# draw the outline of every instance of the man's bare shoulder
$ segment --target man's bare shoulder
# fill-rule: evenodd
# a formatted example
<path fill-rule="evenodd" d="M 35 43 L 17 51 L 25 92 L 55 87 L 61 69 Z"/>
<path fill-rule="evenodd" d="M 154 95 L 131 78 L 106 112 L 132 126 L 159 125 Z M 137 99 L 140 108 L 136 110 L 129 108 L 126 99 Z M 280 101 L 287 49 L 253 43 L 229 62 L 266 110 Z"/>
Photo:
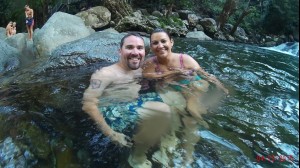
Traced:
<path fill-rule="evenodd" d="M 91 79 L 105 79 L 114 78 L 115 76 L 115 74 L 113 66 L 107 66 L 109 67 L 104 67 L 96 70 L 92 75 Z"/>

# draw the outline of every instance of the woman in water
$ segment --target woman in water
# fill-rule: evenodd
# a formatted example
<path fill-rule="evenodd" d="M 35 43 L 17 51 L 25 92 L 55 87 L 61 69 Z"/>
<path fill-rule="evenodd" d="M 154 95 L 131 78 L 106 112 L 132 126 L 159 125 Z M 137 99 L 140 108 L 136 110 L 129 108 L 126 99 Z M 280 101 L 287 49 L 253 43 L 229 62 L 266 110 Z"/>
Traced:
<path fill-rule="evenodd" d="M 156 88 L 164 102 L 169 105 L 176 114 L 180 114 L 176 120 L 181 120 L 184 126 L 183 132 L 185 139 L 183 145 L 185 152 L 184 164 L 189 164 L 193 162 L 193 156 L 194 146 L 199 139 L 199 135 L 194 134 L 198 129 L 198 123 L 205 127 L 209 125 L 203 120 L 201 115 L 206 113 L 206 107 L 203 102 L 204 97 L 209 89 L 210 83 L 213 83 L 227 94 L 228 91 L 219 80 L 202 69 L 198 63 L 190 56 L 186 54 L 172 52 L 172 49 L 174 42 L 169 33 L 160 28 L 153 31 L 150 36 L 150 46 L 154 56 L 147 59 L 143 66 L 143 76 L 148 79 L 154 79 L 157 81 Z M 178 131 L 178 123 L 177 126 L 173 127 L 173 132 L 171 134 L 175 135 L 174 131 Z M 165 151 L 161 151 L 161 153 L 165 153 Z"/>

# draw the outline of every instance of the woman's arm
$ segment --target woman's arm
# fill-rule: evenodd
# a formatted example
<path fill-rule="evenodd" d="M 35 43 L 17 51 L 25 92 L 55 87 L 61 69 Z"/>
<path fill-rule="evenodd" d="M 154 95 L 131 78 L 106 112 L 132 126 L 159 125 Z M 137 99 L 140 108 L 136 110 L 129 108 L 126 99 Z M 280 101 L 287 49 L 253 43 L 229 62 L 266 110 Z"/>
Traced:
<path fill-rule="evenodd" d="M 200 76 L 201 76 L 207 79 L 207 81 L 208 81 L 215 84 L 215 85 L 221 89 L 227 94 L 229 93 L 227 89 L 224 86 L 215 76 L 210 74 L 203 69 L 198 63 L 198 62 L 191 57 L 192 56 L 186 55 L 185 56 L 187 57 L 184 57 L 184 66 L 189 69 L 195 70 L 197 73 L 198 74 L 199 72 Z"/>
<path fill-rule="evenodd" d="M 151 58 L 149 59 L 147 59 L 144 63 L 142 67 L 142 74 L 144 78 L 151 79 L 160 79 L 165 77 L 169 77 L 174 75 L 178 75 L 182 73 L 182 71 L 178 69 L 174 69 L 169 71 L 166 71 L 162 73 L 156 72 L 155 69 L 157 65 L 153 62 Z"/>

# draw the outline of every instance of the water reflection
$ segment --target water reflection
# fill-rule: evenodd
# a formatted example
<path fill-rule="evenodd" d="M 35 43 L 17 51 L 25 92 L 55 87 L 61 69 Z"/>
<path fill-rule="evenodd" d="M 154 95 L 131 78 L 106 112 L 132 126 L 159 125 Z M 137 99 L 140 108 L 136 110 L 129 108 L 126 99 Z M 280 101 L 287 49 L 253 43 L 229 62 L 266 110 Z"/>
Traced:
<path fill-rule="evenodd" d="M 176 39 L 180 45 L 174 49 L 180 52 L 186 53 L 196 58 L 200 65 L 210 73 L 216 75 L 230 91 L 230 97 L 221 101 L 223 105 L 206 114 L 203 118 L 208 123 L 209 129 L 200 129 L 197 133 L 201 140 L 195 144 L 194 163 L 191 167 L 299 167 L 299 62 L 298 58 L 248 45 L 222 42 L 202 42 L 186 39 Z M 81 110 L 81 100 L 83 92 L 88 84 L 89 77 L 97 65 L 91 65 L 92 68 L 73 69 L 55 74 L 46 73 L 31 80 L 21 80 L 10 86 L 1 86 L 0 93 L 0 147 L 1 145 L 0 156 L 5 159 L 0 160 L 1 166 L 9 164 L 14 165 L 25 165 L 25 167 L 65 167 L 69 166 L 78 167 L 128 167 L 127 160 L 130 151 L 124 148 L 120 148 L 112 144 L 109 139 L 104 137 L 90 119 Z M 181 162 L 176 158 L 172 160 L 174 167 L 180 167 Z M 16 151 L 10 154 L 6 151 Z M 153 149 L 153 153 L 158 149 Z"/>

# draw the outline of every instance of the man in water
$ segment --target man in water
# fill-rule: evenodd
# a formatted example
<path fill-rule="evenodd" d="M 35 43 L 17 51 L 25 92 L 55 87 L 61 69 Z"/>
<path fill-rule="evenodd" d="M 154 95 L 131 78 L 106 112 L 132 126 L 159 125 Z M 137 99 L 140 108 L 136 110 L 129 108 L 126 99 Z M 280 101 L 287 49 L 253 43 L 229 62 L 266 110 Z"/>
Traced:
<path fill-rule="evenodd" d="M 34 13 L 33 9 L 30 8 L 29 5 L 25 5 L 25 10 L 26 22 L 26 26 L 28 33 L 28 39 L 31 40 L 32 40 L 33 31 L 34 21 Z"/>
<path fill-rule="evenodd" d="M 118 62 L 114 64 L 96 71 L 91 77 L 90 83 L 89 87 L 85 90 L 83 97 L 83 105 L 82 109 L 93 119 L 103 134 L 111 139 L 111 141 L 121 146 L 131 147 L 134 141 L 135 148 L 130 156 L 128 160 L 129 164 L 133 167 L 151 167 L 152 163 L 147 160 L 146 153 L 151 146 L 157 143 L 160 138 L 167 130 L 169 125 L 170 109 L 167 105 L 161 102 L 153 101 L 148 101 L 143 104 L 132 112 L 131 108 L 125 105 L 120 108 L 117 115 L 122 116 L 121 120 L 125 120 L 126 115 L 136 115 L 138 120 L 138 132 L 134 136 L 132 141 L 130 137 L 126 136 L 122 132 L 118 132 L 112 129 L 105 119 L 110 120 L 111 125 L 114 121 L 108 117 L 105 113 L 112 113 L 113 110 L 102 113 L 98 105 L 110 107 L 107 104 L 114 107 L 123 102 L 134 102 L 139 96 L 139 91 L 141 87 L 139 83 L 142 75 L 142 71 L 140 67 L 145 57 L 145 47 L 143 38 L 139 34 L 131 33 L 124 36 L 121 40 L 119 52 L 120 57 Z M 117 128 L 121 123 L 116 123 Z"/>

